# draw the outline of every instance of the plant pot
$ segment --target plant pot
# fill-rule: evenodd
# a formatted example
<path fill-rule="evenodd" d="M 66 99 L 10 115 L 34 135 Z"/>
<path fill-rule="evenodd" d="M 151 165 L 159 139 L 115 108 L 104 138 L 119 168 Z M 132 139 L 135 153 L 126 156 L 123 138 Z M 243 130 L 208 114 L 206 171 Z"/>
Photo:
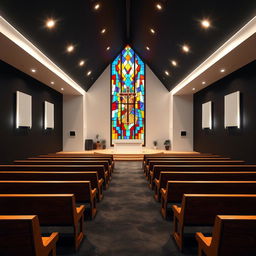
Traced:
<path fill-rule="evenodd" d="M 96 142 L 96 149 L 101 149 L 101 143 L 100 142 Z"/>
<path fill-rule="evenodd" d="M 169 148 L 171 147 L 166 145 L 165 148 L 167 150 L 171 149 Z"/>

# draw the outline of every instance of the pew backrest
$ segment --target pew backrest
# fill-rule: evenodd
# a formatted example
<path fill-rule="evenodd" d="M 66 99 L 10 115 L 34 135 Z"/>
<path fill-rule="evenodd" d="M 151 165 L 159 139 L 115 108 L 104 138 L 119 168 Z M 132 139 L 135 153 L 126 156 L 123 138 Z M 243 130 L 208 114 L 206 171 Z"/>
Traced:
<path fill-rule="evenodd" d="M 90 181 L 0 181 L 0 194 L 74 194 L 77 202 L 88 203 L 91 201 L 92 193 Z"/>

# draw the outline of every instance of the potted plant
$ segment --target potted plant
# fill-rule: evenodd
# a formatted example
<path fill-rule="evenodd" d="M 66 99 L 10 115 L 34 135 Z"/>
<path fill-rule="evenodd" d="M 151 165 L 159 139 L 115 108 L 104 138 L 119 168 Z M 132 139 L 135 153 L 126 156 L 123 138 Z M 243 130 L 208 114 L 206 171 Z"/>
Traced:
<path fill-rule="evenodd" d="M 101 143 L 102 149 L 106 149 L 106 140 L 102 139 L 104 140 L 101 140 Z"/>
<path fill-rule="evenodd" d="M 171 145 L 171 141 L 168 139 L 169 140 L 165 140 L 164 145 L 165 145 L 165 149 L 168 150 L 169 150 Z"/>
<path fill-rule="evenodd" d="M 100 149 L 101 148 L 101 144 L 99 140 L 99 134 L 96 134 L 95 138 L 96 136 L 96 149 Z"/>
<path fill-rule="evenodd" d="M 157 149 L 157 143 L 158 145 L 157 141 L 153 141 L 154 149 Z"/>

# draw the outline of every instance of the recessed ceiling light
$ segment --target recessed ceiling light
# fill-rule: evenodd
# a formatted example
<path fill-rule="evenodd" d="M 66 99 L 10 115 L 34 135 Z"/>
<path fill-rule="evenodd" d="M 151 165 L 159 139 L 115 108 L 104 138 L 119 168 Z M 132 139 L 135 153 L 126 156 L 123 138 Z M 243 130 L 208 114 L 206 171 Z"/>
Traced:
<path fill-rule="evenodd" d="M 168 77 L 170 75 L 168 71 L 166 69 L 165 73 Z"/>
<path fill-rule="evenodd" d="M 193 91 L 197 90 L 195 89 L 197 88 L 192 88 Z"/>
<path fill-rule="evenodd" d="M 32 68 L 31 71 L 32 73 L 36 73 L 36 69 Z"/>
<path fill-rule="evenodd" d="M 106 30 L 104 27 L 101 31 L 101 34 L 103 34 L 107 31 Z"/>
<path fill-rule="evenodd" d="M 187 53 L 190 52 L 190 47 L 188 45 L 184 44 L 182 47 L 183 52 Z"/>
<path fill-rule="evenodd" d="M 110 46 L 109 45 L 106 49 L 108 52 L 110 50 Z"/>
<path fill-rule="evenodd" d="M 211 25 L 210 21 L 208 19 L 205 19 L 201 20 L 201 26 L 206 29 L 208 29 Z"/>
<path fill-rule="evenodd" d="M 88 71 L 87 74 L 87 76 L 90 76 L 92 72 L 93 71 Z"/>
<path fill-rule="evenodd" d="M 205 85 L 207 83 L 204 81 L 203 80 L 202 85 Z"/>
<path fill-rule="evenodd" d="M 84 66 L 85 62 L 84 60 L 80 60 L 78 65 L 81 67 Z"/>
<path fill-rule="evenodd" d="M 147 45 L 146 48 L 149 52 L 150 50 L 150 49 Z"/>
<path fill-rule="evenodd" d="M 97 10 L 100 8 L 100 5 L 101 4 L 97 3 L 94 5 L 94 9 Z"/>
<path fill-rule="evenodd" d="M 157 3 L 156 6 L 156 7 L 158 10 L 162 10 L 163 8 L 162 4 L 161 3 Z"/>
<path fill-rule="evenodd" d="M 155 30 L 152 28 L 151 27 L 150 32 L 153 34 L 155 34 Z"/>
<path fill-rule="evenodd" d="M 75 46 L 71 44 L 72 45 L 68 45 L 66 49 L 66 51 L 70 53 L 74 51 L 75 47 Z"/>
<path fill-rule="evenodd" d="M 51 29 L 55 27 L 56 23 L 57 22 L 53 19 L 47 19 L 45 23 L 45 26 L 49 29 Z"/>
<path fill-rule="evenodd" d="M 226 71 L 223 67 L 220 71 L 222 73 L 224 73 Z"/>
<path fill-rule="evenodd" d="M 53 85 L 56 83 L 53 81 L 49 82 Z"/>
<path fill-rule="evenodd" d="M 171 64 L 175 67 L 178 65 L 177 61 L 173 60 L 171 60 Z"/>
<path fill-rule="evenodd" d="M 64 91 L 64 88 L 61 88 L 62 91 Z"/>

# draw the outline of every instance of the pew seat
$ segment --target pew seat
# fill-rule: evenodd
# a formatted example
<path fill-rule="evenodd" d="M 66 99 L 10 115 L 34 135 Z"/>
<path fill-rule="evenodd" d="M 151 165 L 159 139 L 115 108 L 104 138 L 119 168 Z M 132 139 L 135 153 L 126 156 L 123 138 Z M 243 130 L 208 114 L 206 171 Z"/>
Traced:
<path fill-rule="evenodd" d="M 58 239 L 58 233 L 56 232 L 52 233 L 49 237 L 42 237 L 38 217 L 35 215 L 13 215 L 9 216 L 4 215 L 0 215 L 0 255 L 7 256 L 16 256 L 20 255 L 33 256 L 56 256 L 56 243 Z"/>
<path fill-rule="evenodd" d="M 210 160 L 205 160 L 201 159 L 199 160 L 189 161 L 189 160 L 169 161 L 154 161 L 150 162 L 147 172 L 147 177 L 151 186 L 155 178 L 156 178 L 160 177 L 156 175 L 156 172 L 154 166 L 168 165 L 172 166 L 176 166 L 183 165 L 181 166 L 192 165 L 196 165 L 200 166 L 209 165 L 243 165 L 245 162 L 242 160 L 220 160 L 216 159 Z"/>
<path fill-rule="evenodd" d="M 161 212 L 163 217 L 166 218 L 172 212 L 168 208 L 169 204 L 181 203 L 184 194 L 256 194 L 256 181 L 168 181 L 166 189 L 161 189 Z"/>
<path fill-rule="evenodd" d="M 0 194 L 0 215 L 37 215 L 39 219 L 41 226 L 72 226 L 74 231 L 73 236 L 75 249 L 78 249 L 83 239 L 84 235 L 83 229 L 84 223 L 84 216 L 85 206 L 83 205 L 76 207 L 75 202 L 75 198 L 73 194 Z"/>
<path fill-rule="evenodd" d="M 256 254 L 256 216 L 242 215 L 217 215 L 215 221 L 212 234 L 212 237 L 205 237 L 201 232 L 196 233 L 196 238 L 198 242 L 198 255 L 201 256 L 251 256 Z"/>
<path fill-rule="evenodd" d="M 90 205 L 90 211 L 89 213 L 91 218 L 94 218 L 97 212 L 96 207 L 96 189 L 92 190 L 91 185 L 89 181 L 8 181 L 4 181 L 0 180 L 0 194 L 74 194 L 77 203 L 85 203 Z"/>
<path fill-rule="evenodd" d="M 154 198 L 158 201 L 162 200 L 161 199 L 161 194 L 160 192 L 162 188 L 166 188 L 167 182 L 173 180 L 201 180 L 201 181 L 205 180 L 205 181 L 209 180 L 221 181 L 228 180 L 232 181 L 238 180 L 236 181 L 242 180 L 244 181 L 249 180 L 256 181 L 256 172 L 166 172 L 162 171 L 160 174 L 159 179 L 155 179 L 154 194 Z"/>
<path fill-rule="evenodd" d="M 98 173 L 96 172 L 55 172 L 25 171 L 0 171 L 0 180 L 14 180 L 47 181 L 90 181 L 92 190 L 93 189 L 97 189 L 97 200 L 99 201 L 103 199 L 103 179 L 99 179 L 98 177 Z"/>
<path fill-rule="evenodd" d="M 55 164 L 51 165 L 41 164 L 43 165 L 35 164 L 23 164 L 17 165 L 11 164 L 13 165 L 0 165 L 0 171 L 33 171 L 62 172 L 89 172 L 96 171 L 98 174 L 99 179 L 103 179 L 104 181 L 103 186 L 105 190 L 108 186 L 109 180 L 108 176 L 108 172 L 105 171 L 105 167 L 102 165 L 65 165 L 67 164 L 59 165 Z"/>
<path fill-rule="evenodd" d="M 173 236 L 180 250 L 184 249 L 183 248 L 184 242 L 184 228 L 188 226 L 213 226 L 216 215 L 246 215 L 244 214 L 251 215 L 256 213 L 256 194 L 251 195 L 221 194 L 184 194 L 180 208 L 178 205 L 173 205 L 172 207 L 174 215 L 174 227 Z"/>

